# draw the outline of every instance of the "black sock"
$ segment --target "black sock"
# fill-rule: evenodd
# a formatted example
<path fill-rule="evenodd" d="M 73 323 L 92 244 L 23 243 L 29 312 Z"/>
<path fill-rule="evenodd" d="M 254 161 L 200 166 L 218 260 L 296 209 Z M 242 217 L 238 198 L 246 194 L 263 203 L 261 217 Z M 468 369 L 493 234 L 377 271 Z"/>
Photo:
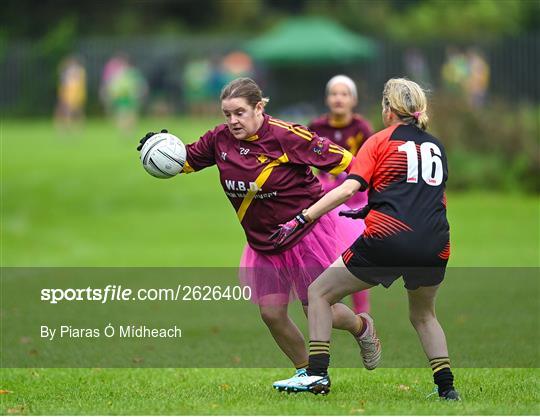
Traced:
<path fill-rule="evenodd" d="M 330 342 L 328 341 L 310 341 L 309 344 L 310 351 L 309 352 L 309 364 L 307 370 L 308 375 L 326 376 L 329 364 L 330 358 L 329 350 Z"/>
<path fill-rule="evenodd" d="M 451 371 L 449 358 L 435 358 L 430 360 L 430 364 L 433 371 L 433 376 L 435 384 L 438 386 L 438 392 L 440 396 L 449 390 L 454 389 L 453 382 L 454 378 Z"/>

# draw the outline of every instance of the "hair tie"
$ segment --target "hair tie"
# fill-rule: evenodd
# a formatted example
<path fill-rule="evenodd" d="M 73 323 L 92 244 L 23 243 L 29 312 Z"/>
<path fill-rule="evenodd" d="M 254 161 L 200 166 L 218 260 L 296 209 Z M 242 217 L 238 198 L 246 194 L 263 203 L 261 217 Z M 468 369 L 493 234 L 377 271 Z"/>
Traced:
<path fill-rule="evenodd" d="M 417 120 L 419 119 L 419 117 L 422 113 L 421 111 L 417 111 L 413 113 L 413 117 Z"/>

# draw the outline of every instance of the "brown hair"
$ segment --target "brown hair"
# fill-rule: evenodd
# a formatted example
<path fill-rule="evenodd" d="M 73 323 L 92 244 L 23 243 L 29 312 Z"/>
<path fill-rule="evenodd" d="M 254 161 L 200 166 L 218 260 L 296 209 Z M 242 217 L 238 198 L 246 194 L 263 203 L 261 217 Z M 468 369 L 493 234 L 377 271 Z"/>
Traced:
<path fill-rule="evenodd" d="M 429 118 L 427 114 L 427 101 L 425 91 L 416 83 L 404 78 L 394 78 L 387 81 L 384 87 L 382 104 L 384 109 L 389 109 L 399 117 L 405 123 L 415 125 L 423 130 L 427 128 Z"/>
<path fill-rule="evenodd" d="M 233 80 L 223 87 L 220 96 L 220 100 L 235 98 L 245 98 L 249 105 L 254 108 L 258 102 L 262 102 L 263 106 L 267 104 L 270 98 L 263 97 L 260 87 L 251 78 L 243 77 Z"/>

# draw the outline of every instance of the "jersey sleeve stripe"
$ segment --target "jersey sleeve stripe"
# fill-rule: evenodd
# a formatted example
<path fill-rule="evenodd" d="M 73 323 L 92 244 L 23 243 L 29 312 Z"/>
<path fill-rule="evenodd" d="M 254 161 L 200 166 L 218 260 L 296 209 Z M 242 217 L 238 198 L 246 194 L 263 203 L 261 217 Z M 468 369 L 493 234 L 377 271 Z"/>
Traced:
<path fill-rule="evenodd" d="M 273 118 L 272 117 L 269 121 L 276 124 L 282 125 L 284 127 L 290 127 L 293 126 L 289 123 L 279 119 Z"/>
<path fill-rule="evenodd" d="M 331 170 L 328 172 L 333 175 L 337 175 L 344 171 L 345 171 L 352 161 L 353 157 L 353 155 L 349 152 L 344 150 L 343 155 L 343 156 L 340 163 L 335 167 Z"/>
<path fill-rule="evenodd" d="M 272 125 L 280 127 L 285 129 L 308 141 L 312 140 L 313 136 L 309 131 L 290 125 L 283 124 L 279 122 L 277 122 L 273 119 L 271 119 L 268 123 Z"/>
<path fill-rule="evenodd" d="M 349 174 L 346 179 L 350 179 L 358 181 L 361 185 L 361 189 L 359 190 L 364 190 L 368 188 L 368 184 L 366 180 L 362 177 L 358 175 L 354 174 Z"/>
<path fill-rule="evenodd" d="M 331 148 L 330 147 L 328 151 L 331 153 L 340 154 L 344 155 L 342 154 L 344 154 L 344 150 L 335 149 Z"/>
<path fill-rule="evenodd" d="M 271 121 L 275 122 L 282 125 L 286 127 L 289 127 L 299 131 L 309 136 L 312 136 L 312 133 L 308 130 L 299 125 L 294 125 L 291 123 L 286 122 L 282 120 L 274 118 L 271 118 Z"/>
<path fill-rule="evenodd" d="M 256 186 L 257 184 L 257 189 L 261 189 L 262 187 L 269 177 L 273 169 L 280 164 L 287 163 L 289 160 L 286 154 L 284 154 L 277 159 L 267 164 L 255 180 Z M 237 217 L 241 223 L 245 215 L 257 192 L 250 189 L 247 193 L 242 202 L 237 212 Z"/>
<path fill-rule="evenodd" d="M 282 125 L 278 123 L 274 123 L 270 120 L 269 124 L 284 128 L 302 138 L 306 140 L 311 141 L 312 139 L 312 135 L 308 133 L 304 133 L 297 128 L 294 127 L 290 125 Z"/>

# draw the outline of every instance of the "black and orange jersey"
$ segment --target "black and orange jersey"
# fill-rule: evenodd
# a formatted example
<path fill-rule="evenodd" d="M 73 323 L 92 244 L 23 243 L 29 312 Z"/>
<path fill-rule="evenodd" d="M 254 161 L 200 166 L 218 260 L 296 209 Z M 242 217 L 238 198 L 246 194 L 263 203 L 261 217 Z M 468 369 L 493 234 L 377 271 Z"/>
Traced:
<path fill-rule="evenodd" d="M 444 147 L 438 139 L 413 125 L 398 124 L 387 128 L 375 134 L 368 139 L 357 155 L 348 177 L 362 183 L 362 189 L 368 188 L 368 201 L 370 211 L 365 220 L 366 227 L 363 238 L 384 239 L 395 235 L 420 236 L 415 244 L 422 244 L 422 240 L 433 238 L 439 258 L 448 260 L 449 252 L 449 227 L 446 215 L 445 185 L 448 177 L 447 159 Z"/>

